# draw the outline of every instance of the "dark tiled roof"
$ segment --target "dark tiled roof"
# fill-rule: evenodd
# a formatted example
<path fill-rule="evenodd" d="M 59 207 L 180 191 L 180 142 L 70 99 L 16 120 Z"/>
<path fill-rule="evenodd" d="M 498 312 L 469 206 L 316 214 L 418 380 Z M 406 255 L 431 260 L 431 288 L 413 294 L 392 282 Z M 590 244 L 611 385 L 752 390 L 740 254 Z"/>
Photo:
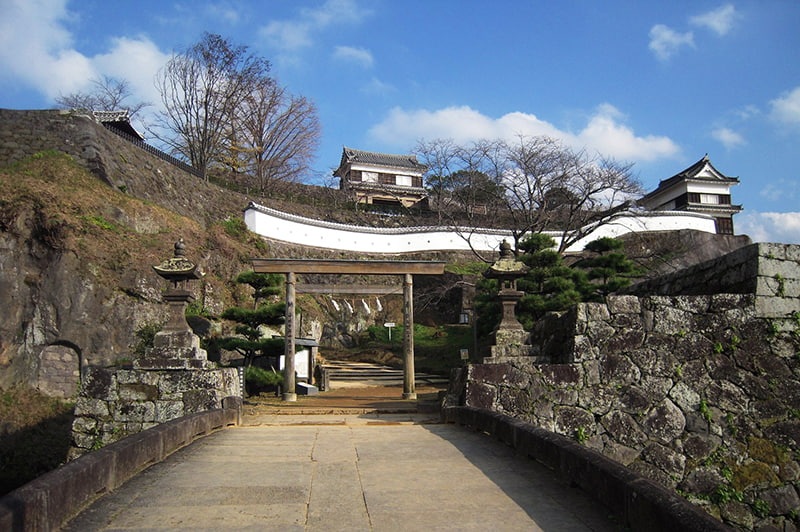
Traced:
<path fill-rule="evenodd" d="M 117 130 L 133 136 L 140 140 L 144 140 L 144 137 L 130 124 L 130 117 L 127 110 L 120 110 L 116 111 L 93 111 L 92 114 L 97 121 L 107 127 L 113 128 Z"/>
<path fill-rule="evenodd" d="M 399 155 L 365 151 L 344 147 L 340 165 L 340 169 L 347 164 L 360 163 L 411 169 L 419 171 L 423 171 L 427 168 L 418 162 L 415 155 Z"/>
<path fill-rule="evenodd" d="M 644 198 L 649 198 L 679 182 L 690 179 L 704 181 L 738 183 L 739 178 L 726 176 L 717 170 L 710 161 L 707 155 L 706 155 L 691 166 L 671 177 L 660 181 L 659 185 L 657 189 L 645 195 Z M 713 173 L 720 177 L 711 177 L 703 176 L 699 177 L 698 174 L 704 169 L 706 165 L 709 165 Z"/>
<path fill-rule="evenodd" d="M 107 122 L 121 122 L 119 121 L 129 122 L 130 118 L 127 110 L 119 110 L 117 111 L 93 111 L 93 115 L 98 121 L 102 123 Z"/>

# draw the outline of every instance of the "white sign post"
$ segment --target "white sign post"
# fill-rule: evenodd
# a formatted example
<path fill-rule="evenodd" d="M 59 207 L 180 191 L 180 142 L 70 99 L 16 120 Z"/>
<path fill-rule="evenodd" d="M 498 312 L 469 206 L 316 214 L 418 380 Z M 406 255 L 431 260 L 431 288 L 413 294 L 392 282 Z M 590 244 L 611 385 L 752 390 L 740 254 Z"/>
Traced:
<path fill-rule="evenodd" d="M 392 328 L 396 327 L 396 323 L 394 322 L 388 322 L 384 323 L 384 325 L 388 330 L 388 339 L 390 343 L 391 341 Z"/>

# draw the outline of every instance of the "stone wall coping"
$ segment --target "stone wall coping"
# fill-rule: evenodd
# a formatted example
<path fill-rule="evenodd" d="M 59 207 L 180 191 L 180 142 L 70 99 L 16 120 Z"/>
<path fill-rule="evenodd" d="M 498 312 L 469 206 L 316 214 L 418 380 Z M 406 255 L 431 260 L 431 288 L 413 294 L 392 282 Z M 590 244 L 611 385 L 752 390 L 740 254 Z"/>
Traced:
<path fill-rule="evenodd" d="M 759 280 L 781 277 L 785 280 L 796 280 L 800 275 L 800 246 L 793 244 L 769 243 L 753 243 L 716 258 L 692 265 L 681 270 L 643 281 L 620 290 L 619 294 L 646 295 L 705 295 L 719 293 L 755 293 L 761 295 L 776 295 L 772 291 L 764 292 L 764 288 L 759 286 Z M 786 296 L 797 297 L 797 293 L 787 293 Z"/>
<path fill-rule="evenodd" d="M 98 496 L 118 488 L 132 477 L 147 467 L 162 460 L 175 451 L 197 439 L 218 430 L 239 424 L 241 417 L 242 398 L 231 397 L 224 399 L 225 408 L 195 413 L 153 427 L 86 454 L 38 478 L 0 498 L 0 530 L 16 531 L 43 531 L 56 530 Z"/>
<path fill-rule="evenodd" d="M 653 532 L 732 532 L 731 528 L 670 490 L 647 479 L 611 459 L 564 436 L 539 428 L 503 414 L 469 406 L 447 406 L 442 409 L 443 421 L 459 424 L 491 435 L 510 446 L 526 457 L 534 459 L 556 472 L 566 481 L 579 487 L 596 500 L 604 505 L 620 520 L 622 525 L 632 530 L 647 530 Z"/>
<path fill-rule="evenodd" d="M 419 226 L 397 227 L 377 227 L 334 222 L 317 219 L 282 211 L 259 204 L 255 202 L 251 202 L 245 210 L 253 210 L 279 218 L 296 222 L 313 227 L 321 227 L 356 233 L 377 234 L 397 234 L 404 235 L 418 233 L 446 231 L 452 231 L 451 226 Z M 484 234 L 499 234 L 511 237 L 513 232 L 505 230 L 486 228 L 461 228 L 462 231 Z M 561 233 L 551 230 L 550 234 L 557 235 Z"/>

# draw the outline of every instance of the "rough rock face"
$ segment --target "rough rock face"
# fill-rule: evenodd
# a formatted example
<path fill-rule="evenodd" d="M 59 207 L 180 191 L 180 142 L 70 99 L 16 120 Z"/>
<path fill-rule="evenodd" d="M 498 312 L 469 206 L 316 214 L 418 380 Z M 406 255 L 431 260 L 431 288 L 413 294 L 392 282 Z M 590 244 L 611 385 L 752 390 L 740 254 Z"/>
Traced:
<path fill-rule="evenodd" d="M 197 304 L 215 315 L 246 295 L 228 281 L 248 266 L 248 258 L 258 253 L 256 238 L 247 235 L 231 236 L 222 225 L 213 224 L 204 229 L 196 223 L 100 183 L 63 154 L 48 154 L 33 158 L 18 167 L 0 171 L 0 308 L 4 308 L 4 319 L 0 321 L 0 386 L 29 385 L 55 395 L 71 396 L 78 383 L 77 372 L 90 365 L 109 365 L 131 357 L 131 349 L 138 343 L 137 329 L 165 322 L 166 310 L 160 301 L 164 283 L 152 270 L 152 265 L 160 263 L 180 236 L 190 243 L 190 253 L 208 275 L 193 289 Z"/>
<path fill-rule="evenodd" d="M 42 389 L 47 390 L 53 382 L 89 363 L 112 363 L 118 358 L 129 357 L 129 346 L 134 340 L 133 333 L 137 323 L 163 320 L 163 311 L 158 303 L 161 293 L 156 279 L 137 278 L 129 294 L 105 286 L 90 275 L 83 275 L 81 259 L 74 251 L 49 247 L 34 232 L 20 233 L 0 232 L 0 308 L 4 309 L 4 318 L 0 323 L 0 385 L 5 386 L 17 383 L 37 384 L 42 379 Z M 53 346 L 60 346 L 61 359 L 68 364 L 59 370 L 56 358 L 40 356 L 45 351 L 53 351 Z M 52 388 L 53 394 L 68 396 L 69 386 Z M 28 225 L 27 220 L 18 220 L 23 228 Z M 50 379 L 47 372 L 55 372 Z"/>

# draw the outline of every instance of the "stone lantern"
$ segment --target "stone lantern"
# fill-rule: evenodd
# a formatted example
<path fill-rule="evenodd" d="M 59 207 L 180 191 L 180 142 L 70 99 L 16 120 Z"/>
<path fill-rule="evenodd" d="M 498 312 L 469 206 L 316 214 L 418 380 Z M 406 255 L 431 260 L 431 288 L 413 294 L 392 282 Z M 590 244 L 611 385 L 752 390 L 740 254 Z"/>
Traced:
<path fill-rule="evenodd" d="M 500 257 L 483 275 L 488 278 L 498 279 L 500 285 L 497 297 L 502 305 L 502 319 L 493 333 L 495 345 L 491 347 L 492 357 L 503 356 L 527 356 L 529 350 L 526 346 L 528 334 L 516 317 L 515 312 L 516 303 L 523 297 L 524 293 L 518 290 L 516 284 L 518 279 L 526 275 L 530 268 L 522 262 L 518 261 L 508 242 L 504 239 L 500 246 Z"/>
<path fill-rule="evenodd" d="M 167 303 L 169 310 L 169 319 L 163 329 L 155 335 L 153 347 L 143 356 L 134 361 L 134 369 L 205 369 L 209 366 L 206 351 L 200 348 L 200 338 L 193 333 L 185 318 L 186 306 L 193 298 L 188 288 L 189 281 L 200 279 L 202 275 L 197 266 L 186 258 L 185 244 L 182 238 L 174 245 L 174 256 L 153 267 L 157 274 L 172 284 L 163 294 L 163 300 Z"/>

